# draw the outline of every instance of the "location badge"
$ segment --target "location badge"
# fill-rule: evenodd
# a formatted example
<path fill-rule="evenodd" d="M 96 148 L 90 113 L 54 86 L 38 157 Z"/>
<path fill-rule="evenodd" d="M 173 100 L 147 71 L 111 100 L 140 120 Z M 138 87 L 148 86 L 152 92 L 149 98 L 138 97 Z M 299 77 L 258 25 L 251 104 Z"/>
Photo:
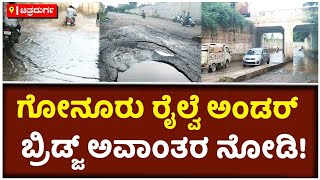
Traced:
<path fill-rule="evenodd" d="M 14 12 L 14 7 L 12 6 L 8 8 L 10 9 L 9 10 L 11 14 Z"/>

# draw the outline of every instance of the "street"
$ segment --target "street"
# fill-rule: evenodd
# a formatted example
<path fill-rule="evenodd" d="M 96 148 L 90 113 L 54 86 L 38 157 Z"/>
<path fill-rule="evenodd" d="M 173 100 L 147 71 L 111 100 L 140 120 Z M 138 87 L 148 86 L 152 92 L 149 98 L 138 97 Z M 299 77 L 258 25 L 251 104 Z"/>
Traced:
<path fill-rule="evenodd" d="M 79 14 L 76 18 L 76 26 L 72 27 L 63 26 L 64 17 L 66 16 L 61 15 L 58 20 L 30 20 L 30 23 L 22 26 L 19 41 L 9 52 L 4 52 L 3 67 L 3 81 L 25 81 L 42 82 L 46 81 L 65 82 L 95 82 L 99 81 L 99 70 L 97 65 L 98 61 L 99 37 L 99 27 L 96 27 L 95 21 L 95 17 L 86 17 Z"/>
<path fill-rule="evenodd" d="M 143 20 L 141 16 L 130 14 L 108 13 L 109 21 L 100 24 L 100 59 L 99 63 L 100 73 L 100 80 L 105 81 L 130 82 L 134 81 L 139 82 L 201 82 L 200 55 L 200 41 L 196 41 L 196 37 L 201 34 L 201 26 L 191 27 L 184 27 L 177 23 L 167 20 L 149 17 Z"/>
<path fill-rule="evenodd" d="M 306 57 L 305 57 L 304 53 L 295 49 L 294 52 L 294 57 L 293 62 L 287 64 L 281 68 L 274 70 L 245 82 L 252 83 L 307 83 L 312 82 L 317 83 L 318 81 L 318 60 L 316 59 L 310 59 Z"/>
<path fill-rule="evenodd" d="M 244 67 L 242 66 L 242 62 L 243 61 L 239 60 L 232 59 L 232 60 L 228 68 L 224 69 L 217 69 L 217 71 L 216 72 L 206 73 L 202 74 L 202 81 L 205 82 L 218 82 L 222 77 L 226 76 L 231 73 L 244 71 L 250 69 L 255 68 L 257 67 L 251 66 Z M 270 54 L 270 64 L 275 64 L 282 63 L 283 61 L 283 55 L 282 51 L 277 52 L 279 53 L 275 53 L 275 52 Z M 265 62 L 265 64 L 261 66 L 267 66 Z"/>
<path fill-rule="evenodd" d="M 302 51 L 298 51 L 298 48 L 294 48 L 294 57 L 292 62 L 284 64 L 282 67 L 273 70 L 265 73 L 261 75 L 248 80 L 242 82 L 249 83 L 307 83 L 312 81 L 318 81 L 318 61 L 315 59 L 308 59 Z M 260 66 L 243 67 L 240 60 L 231 62 L 229 68 L 223 69 L 218 69 L 216 72 L 204 74 L 202 76 L 202 82 L 219 82 L 221 78 L 229 75 L 230 74 L 234 74 L 238 72 L 244 72 L 246 71 L 251 72 L 262 67 L 266 67 L 270 66 L 274 64 L 278 64 L 283 62 L 282 53 L 281 51 L 277 53 L 270 53 L 270 65 L 265 64 L 260 67 Z"/>

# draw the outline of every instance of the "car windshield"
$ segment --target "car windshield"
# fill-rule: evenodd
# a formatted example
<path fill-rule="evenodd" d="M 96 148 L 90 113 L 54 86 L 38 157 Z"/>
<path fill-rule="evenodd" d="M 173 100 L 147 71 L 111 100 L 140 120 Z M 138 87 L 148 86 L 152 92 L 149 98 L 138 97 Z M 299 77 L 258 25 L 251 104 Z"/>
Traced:
<path fill-rule="evenodd" d="M 262 52 L 262 50 L 250 50 L 245 54 L 248 55 L 260 55 Z"/>

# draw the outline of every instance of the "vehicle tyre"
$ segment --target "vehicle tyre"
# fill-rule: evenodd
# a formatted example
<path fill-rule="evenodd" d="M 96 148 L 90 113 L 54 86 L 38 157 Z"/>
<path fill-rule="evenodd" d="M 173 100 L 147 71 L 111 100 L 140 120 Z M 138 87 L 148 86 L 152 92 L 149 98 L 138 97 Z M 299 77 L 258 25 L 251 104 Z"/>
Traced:
<path fill-rule="evenodd" d="M 217 68 L 216 64 L 212 64 L 210 68 L 211 70 L 211 72 L 215 72 Z"/>
<path fill-rule="evenodd" d="M 195 27 L 195 24 L 191 24 L 191 27 Z"/>
<path fill-rule="evenodd" d="M 263 64 L 263 60 L 261 59 L 259 63 L 259 65 L 262 65 Z"/>
<path fill-rule="evenodd" d="M 243 63 L 243 67 L 246 67 L 245 63 L 244 65 Z"/>
<path fill-rule="evenodd" d="M 9 52 L 10 50 L 14 45 L 12 43 L 8 42 L 4 44 L 3 47 L 3 48 L 5 52 Z"/>
<path fill-rule="evenodd" d="M 268 59 L 267 64 L 271 63 L 270 62 L 270 59 Z"/>
<path fill-rule="evenodd" d="M 229 60 L 226 60 L 226 62 L 224 66 L 224 68 L 228 68 L 229 66 Z"/>

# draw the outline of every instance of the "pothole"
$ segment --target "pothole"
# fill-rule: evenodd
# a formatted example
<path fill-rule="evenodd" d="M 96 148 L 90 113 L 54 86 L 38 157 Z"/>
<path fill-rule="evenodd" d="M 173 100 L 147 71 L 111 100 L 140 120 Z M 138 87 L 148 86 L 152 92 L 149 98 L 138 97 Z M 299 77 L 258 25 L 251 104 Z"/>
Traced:
<path fill-rule="evenodd" d="M 117 82 L 190 82 L 190 81 L 187 77 L 172 66 L 165 63 L 153 61 L 142 61 L 144 62 L 137 63 L 124 72 L 119 72 Z"/>

